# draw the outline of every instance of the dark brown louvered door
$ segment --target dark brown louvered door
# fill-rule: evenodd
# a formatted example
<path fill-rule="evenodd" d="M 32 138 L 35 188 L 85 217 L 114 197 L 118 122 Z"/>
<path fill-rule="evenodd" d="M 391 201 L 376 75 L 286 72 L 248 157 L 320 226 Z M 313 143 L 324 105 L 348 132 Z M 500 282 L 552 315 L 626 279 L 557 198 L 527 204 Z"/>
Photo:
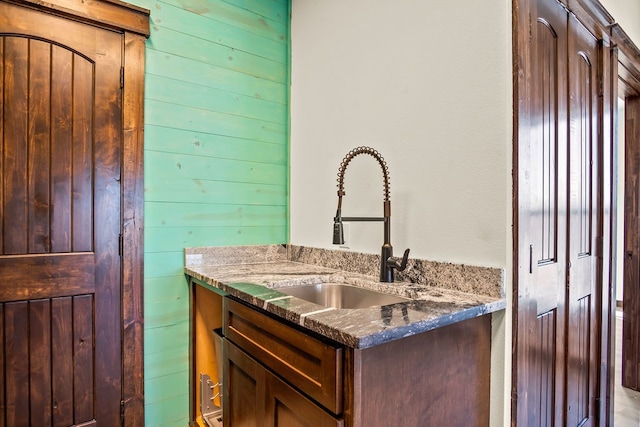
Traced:
<path fill-rule="evenodd" d="M 0 387 L 1 427 L 86 425 L 115 426 L 120 424 L 121 373 L 121 272 L 119 252 L 120 216 L 121 97 L 120 80 L 122 40 L 119 34 L 10 4 L 0 2 L 0 341 L 0 373 L 4 387 Z"/>

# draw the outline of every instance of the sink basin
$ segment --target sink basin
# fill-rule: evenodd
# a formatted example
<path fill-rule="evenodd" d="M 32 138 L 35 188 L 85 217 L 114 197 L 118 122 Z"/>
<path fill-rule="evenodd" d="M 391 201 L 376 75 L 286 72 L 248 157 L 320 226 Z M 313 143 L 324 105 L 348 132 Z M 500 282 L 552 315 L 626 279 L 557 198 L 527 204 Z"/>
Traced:
<path fill-rule="evenodd" d="M 323 306 L 328 307 L 348 309 L 353 309 L 374 307 L 410 301 L 409 299 L 394 295 L 387 294 L 369 289 L 338 283 L 322 283 L 318 284 L 305 285 L 277 288 L 274 290 Z"/>

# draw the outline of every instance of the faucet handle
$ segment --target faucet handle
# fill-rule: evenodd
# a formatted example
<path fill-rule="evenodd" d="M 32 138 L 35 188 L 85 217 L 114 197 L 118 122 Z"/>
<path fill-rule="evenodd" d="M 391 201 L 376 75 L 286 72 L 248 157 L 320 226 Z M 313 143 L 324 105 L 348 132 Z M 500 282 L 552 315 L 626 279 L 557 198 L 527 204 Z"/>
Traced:
<path fill-rule="evenodd" d="M 404 252 L 401 262 L 400 262 L 398 258 L 394 257 L 389 257 L 386 261 L 387 266 L 394 269 L 398 271 L 404 271 L 406 267 L 410 250 L 411 249 L 406 249 Z"/>

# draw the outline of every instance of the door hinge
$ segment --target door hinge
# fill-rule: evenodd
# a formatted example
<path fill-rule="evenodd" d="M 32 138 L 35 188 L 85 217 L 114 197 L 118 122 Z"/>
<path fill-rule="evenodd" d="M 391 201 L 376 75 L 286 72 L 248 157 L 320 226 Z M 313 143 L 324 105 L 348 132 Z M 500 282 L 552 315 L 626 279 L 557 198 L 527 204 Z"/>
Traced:
<path fill-rule="evenodd" d="M 125 413 L 125 404 L 124 400 L 121 400 L 120 403 L 120 411 L 121 425 L 123 425 L 124 427 Z"/>
<path fill-rule="evenodd" d="M 120 88 L 123 88 L 124 86 L 125 72 L 125 68 L 123 67 L 121 67 L 120 74 Z"/>
<path fill-rule="evenodd" d="M 118 247 L 118 255 L 122 257 L 123 255 L 124 250 L 124 246 L 123 235 L 121 234 L 119 234 L 118 238 L 119 242 Z"/>
<path fill-rule="evenodd" d="M 594 416 L 597 422 L 598 421 L 600 420 L 601 412 L 601 399 L 598 397 L 597 396 L 594 400 L 594 406 L 595 404 L 594 411 Z"/>

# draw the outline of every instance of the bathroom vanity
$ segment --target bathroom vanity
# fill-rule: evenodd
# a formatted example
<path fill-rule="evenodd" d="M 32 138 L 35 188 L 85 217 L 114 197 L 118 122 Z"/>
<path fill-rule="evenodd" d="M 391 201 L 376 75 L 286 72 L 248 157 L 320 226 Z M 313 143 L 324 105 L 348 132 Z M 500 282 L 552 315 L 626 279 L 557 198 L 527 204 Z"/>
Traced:
<path fill-rule="evenodd" d="M 215 261 L 188 252 L 186 271 L 192 291 L 193 388 L 198 389 L 200 369 L 212 369 L 211 344 L 211 331 L 221 325 L 223 332 L 223 415 L 225 427 L 246 425 L 267 426 L 356 426 L 397 425 L 409 426 L 446 425 L 485 426 L 489 424 L 489 397 L 491 338 L 491 312 L 504 308 L 504 299 L 406 283 L 382 284 L 365 275 L 281 258 L 282 250 L 270 246 L 273 253 L 244 258 L 235 253 L 228 257 L 218 254 Z M 351 309 L 328 307 L 286 295 L 286 286 L 332 281 L 372 288 L 407 297 L 407 301 L 385 306 Z M 194 394 L 193 419 L 201 418 L 198 391 Z"/>

